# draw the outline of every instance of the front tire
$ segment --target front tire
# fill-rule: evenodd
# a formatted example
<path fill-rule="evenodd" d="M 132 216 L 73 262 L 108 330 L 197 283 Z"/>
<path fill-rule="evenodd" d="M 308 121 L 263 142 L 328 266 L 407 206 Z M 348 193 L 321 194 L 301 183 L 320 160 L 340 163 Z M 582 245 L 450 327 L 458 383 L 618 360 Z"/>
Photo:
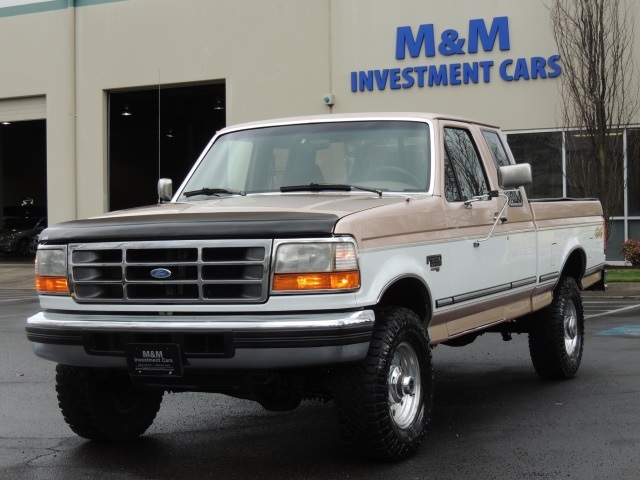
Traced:
<path fill-rule="evenodd" d="M 139 391 L 133 385 L 127 371 L 99 369 L 58 364 L 56 368 L 56 388 L 60 408 L 66 422 L 77 435 L 91 440 L 120 442 L 134 439 L 143 434 L 152 423 L 159 409 L 164 391 Z"/>
<path fill-rule="evenodd" d="M 584 319 L 582 301 L 577 282 L 574 278 L 562 276 L 556 287 L 551 305 L 541 311 L 533 317 L 529 335 L 529 347 L 532 360 L 535 370 L 541 377 L 551 379 L 565 379 L 572 378 L 577 372 L 581 362 L 584 342 Z"/>
<path fill-rule="evenodd" d="M 433 402 L 433 373 L 430 348 L 427 336 L 416 314 L 406 308 L 382 307 L 376 313 L 376 321 L 367 357 L 362 361 L 348 367 L 341 373 L 335 393 L 336 406 L 343 436 L 349 444 L 364 456 L 375 460 L 398 461 L 415 453 L 424 438 Z"/>

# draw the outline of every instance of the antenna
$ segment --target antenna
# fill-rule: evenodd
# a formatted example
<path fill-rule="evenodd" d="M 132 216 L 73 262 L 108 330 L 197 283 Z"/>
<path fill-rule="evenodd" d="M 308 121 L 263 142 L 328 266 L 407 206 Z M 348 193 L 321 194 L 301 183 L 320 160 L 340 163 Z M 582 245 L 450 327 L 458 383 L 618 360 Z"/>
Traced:
<path fill-rule="evenodd" d="M 158 181 L 161 177 L 161 85 L 160 70 L 158 70 Z"/>

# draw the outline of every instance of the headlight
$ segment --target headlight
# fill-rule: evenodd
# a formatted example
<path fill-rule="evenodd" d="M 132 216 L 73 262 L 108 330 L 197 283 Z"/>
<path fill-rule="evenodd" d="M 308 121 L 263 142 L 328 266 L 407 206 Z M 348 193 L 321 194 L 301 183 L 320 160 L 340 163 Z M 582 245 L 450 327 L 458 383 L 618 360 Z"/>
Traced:
<path fill-rule="evenodd" d="M 351 239 L 339 239 L 298 242 L 283 242 L 277 245 L 274 263 L 274 270 L 272 287 L 273 293 L 286 293 L 314 291 L 318 293 L 322 292 L 351 291 L 357 290 L 360 286 L 360 280 L 356 246 Z"/>
<path fill-rule="evenodd" d="M 39 293 L 52 294 L 50 293 L 63 294 L 68 294 L 69 292 L 67 281 L 67 256 L 66 247 L 62 246 L 46 246 L 38 249 L 36 256 L 35 266 L 36 274 L 35 278 L 36 284 L 36 289 Z"/>

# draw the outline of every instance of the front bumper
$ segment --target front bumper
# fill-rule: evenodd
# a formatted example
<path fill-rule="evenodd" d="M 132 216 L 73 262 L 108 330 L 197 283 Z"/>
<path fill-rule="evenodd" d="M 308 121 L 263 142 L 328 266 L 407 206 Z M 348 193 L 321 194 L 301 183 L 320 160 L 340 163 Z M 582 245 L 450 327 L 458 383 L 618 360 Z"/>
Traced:
<path fill-rule="evenodd" d="M 129 343 L 147 343 L 152 344 L 171 343 L 180 344 L 186 371 L 209 369 L 258 369 L 295 368 L 344 363 L 363 359 L 367 353 L 375 318 L 373 310 L 360 311 L 305 314 L 192 316 L 188 315 L 159 316 L 155 315 L 118 315 L 65 313 L 44 311 L 28 318 L 26 328 L 27 337 L 32 343 L 34 353 L 39 357 L 60 363 L 79 366 L 127 368 L 124 346 Z"/>

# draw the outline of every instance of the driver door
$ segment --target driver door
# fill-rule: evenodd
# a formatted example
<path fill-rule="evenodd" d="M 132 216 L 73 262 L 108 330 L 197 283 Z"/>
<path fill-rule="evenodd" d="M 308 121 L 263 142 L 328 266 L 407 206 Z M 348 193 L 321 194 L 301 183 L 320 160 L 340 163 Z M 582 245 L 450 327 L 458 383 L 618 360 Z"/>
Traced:
<path fill-rule="evenodd" d="M 499 294 L 510 289 L 509 248 L 509 229 L 499 223 L 489 238 L 494 222 L 494 218 L 500 210 L 502 199 L 488 197 L 490 187 L 488 177 L 474 138 L 473 132 L 464 125 L 451 123 L 444 126 L 443 131 L 444 153 L 445 199 L 444 203 L 448 226 L 452 272 L 451 297 L 440 304 L 449 312 L 447 325 L 450 336 L 499 321 L 505 317 Z M 485 199 L 464 204 L 469 200 L 485 195 Z"/>

